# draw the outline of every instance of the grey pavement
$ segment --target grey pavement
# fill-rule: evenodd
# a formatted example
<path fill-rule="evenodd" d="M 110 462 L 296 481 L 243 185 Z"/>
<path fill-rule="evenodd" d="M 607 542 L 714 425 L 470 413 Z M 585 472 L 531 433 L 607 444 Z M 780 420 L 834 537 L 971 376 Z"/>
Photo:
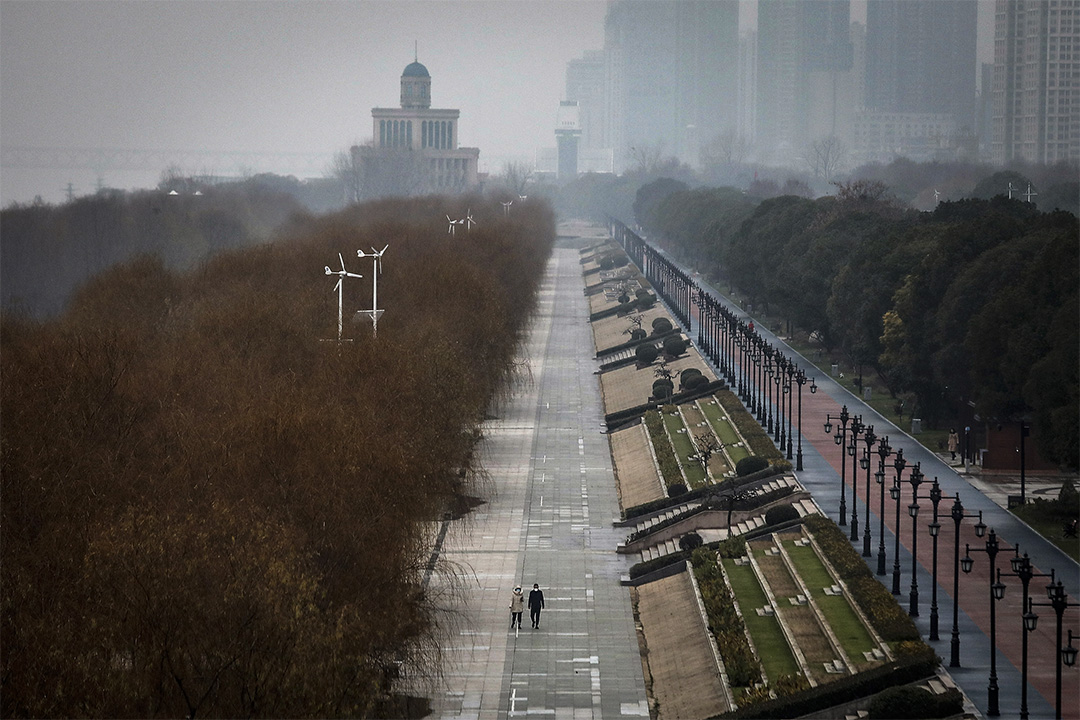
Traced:
<path fill-rule="evenodd" d="M 619 510 L 601 404 L 578 250 L 559 246 L 553 253 L 541 290 L 538 310 L 522 354 L 529 368 L 508 401 L 485 426 L 481 462 L 488 475 L 486 503 L 449 528 L 442 557 L 461 572 L 453 606 L 452 638 L 445 648 L 442 681 L 432 694 L 434 718 L 495 718 L 524 715 L 559 718 L 648 717 L 648 709 L 629 593 L 618 581 L 630 562 L 613 551 L 621 537 L 611 525 Z M 509 630 L 509 604 L 512 588 L 519 583 L 527 594 L 535 581 L 545 593 L 546 606 L 538 629 L 531 629 L 526 608 L 522 629 Z M 433 585 L 448 580 L 437 575 Z"/>

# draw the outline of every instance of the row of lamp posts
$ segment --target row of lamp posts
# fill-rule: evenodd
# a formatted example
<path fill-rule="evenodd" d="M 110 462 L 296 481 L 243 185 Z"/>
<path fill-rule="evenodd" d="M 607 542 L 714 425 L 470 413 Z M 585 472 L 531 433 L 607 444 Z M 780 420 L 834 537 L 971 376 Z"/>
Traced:
<path fill-rule="evenodd" d="M 798 391 L 796 470 L 803 471 L 802 436 L 802 387 L 808 379 L 805 373 L 714 297 L 697 286 L 686 275 L 620 222 L 610 219 L 608 228 L 689 329 L 689 303 L 695 300 L 699 310 L 698 344 L 781 448 L 792 459 L 792 407 L 795 386 Z M 1075 607 L 1053 569 L 1049 574 L 1035 572 L 1027 553 L 1021 556 L 1017 546 L 1011 562 L 1012 573 L 1001 573 L 995 562 L 1001 546 L 995 531 L 983 523 L 981 510 L 975 515 L 965 510 L 957 493 L 949 514 L 954 524 L 953 601 L 949 667 L 960 668 L 959 572 L 971 573 L 974 563 L 971 552 L 985 552 L 989 559 L 990 635 L 991 644 L 987 715 L 999 716 L 999 690 L 996 668 L 996 602 L 1004 597 L 1003 575 L 1018 577 L 1023 585 L 1021 719 L 1027 719 L 1028 635 L 1038 627 L 1034 607 L 1051 607 L 1056 615 L 1056 717 L 1061 719 L 1062 665 L 1074 666 L 1078 654 L 1072 629 L 1068 630 L 1068 643 L 1063 647 L 1063 617 L 1067 607 Z M 870 518 L 872 454 L 879 455 L 875 479 L 880 488 L 877 576 L 886 576 L 886 550 L 884 532 L 886 461 L 892 455 L 895 477 L 888 491 L 895 507 L 892 595 L 901 595 L 901 575 L 899 539 L 902 475 L 907 466 L 902 447 L 893 451 L 886 436 L 878 437 L 872 425 L 866 425 L 844 405 L 835 419 L 827 414 L 824 429 L 842 450 L 838 525 L 848 525 L 845 452 L 852 458 L 851 483 L 850 541 L 855 542 L 860 539 L 857 501 L 858 467 L 866 471 L 866 500 L 862 536 L 862 557 L 872 557 Z M 912 520 L 912 560 L 908 615 L 919 616 L 917 557 L 919 499 L 931 501 L 934 515 L 927 528 L 932 539 L 932 585 L 929 640 L 939 641 L 937 590 L 941 489 L 936 476 L 927 495 L 919 496 L 919 487 L 926 479 L 917 462 L 906 481 L 912 488 L 908 513 Z M 986 537 L 984 548 L 973 548 L 966 543 L 964 558 L 960 557 L 960 531 L 963 520 L 979 518 L 973 529 L 978 538 Z M 1046 590 L 1048 602 L 1037 602 L 1029 595 L 1029 583 L 1035 577 L 1050 577 Z M 810 392 L 817 392 L 816 382 L 810 379 Z M 860 435 L 866 447 L 859 453 Z"/>
<path fill-rule="evenodd" d="M 1018 546 L 1011 561 L 1012 573 L 1003 573 L 996 567 L 996 558 L 1001 548 L 996 532 L 991 528 L 983 548 L 973 548 L 966 543 L 964 558 L 960 558 L 960 530 L 963 520 L 979 518 L 974 528 L 977 537 L 982 538 L 988 533 L 980 510 L 976 515 L 966 512 L 957 493 L 950 512 L 954 525 L 954 551 L 953 598 L 950 667 L 960 668 L 959 595 L 959 572 L 972 572 L 974 561 L 971 552 L 986 552 L 990 562 L 990 671 L 988 689 L 987 715 L 1000 715 L 996 655 L 996 602 L 1003 599 L 1006 585 L 1000 581 L 1003 575 L 1019 577 L 1023 587 L 1023 609 L 1022 678 L 1020 718 L 1027 719 L 1028 635 L 1036 629 L 1038 617 L 1032 610 L 1037 606 L 1052 607 L 1056 615 L 1056 717 L 1061 719 L 1062 665 L 1073 666 L 1077 657 L 1073 632 L 1069 628 L 1067 645 L 1062 646 L 1063 616 L 1066 609 L 1078 605 L 1070 602 L 1061 581 L 1054 582 L 1054 570 L 1047 574 L 1035 571 L 1027 554 L 1020 556 Z M 895 477 L 889 492 L 895 506 L 895 538 L 892 589 L 894 595 L 901 595 L 901 568 L 899 558 L 899 539 L 902 475 L 906 465 L 902 449 L 891 450 L 887 437 L 876 438 L 872 426 L 864 427 L 859 416 L 850 414 L 845 404 L 837 417 L 827 416 L 824 429 L 853 458 L 858 452 L 858 439 L 861 434 L 866 447 L 859 464 L 869 474 L 871 448 L 877 443 L 878 469 L 875 475 L 880 488 L 877 576 L 886 575 L 886 554 L 884 538 L 886 459 L 894 454 Z M 939 506 L 943 496 L 936 476 L 927 495 L 919 496 L 919 487 L 926 479 L 918 462 L 907 480 L 913 490 L 907 512 L 912 519 L 911 580 L 909 595 L 909 616 L 919 616 L 919 599 L 917 572 L 919 500 L 930 500 L 934 515 L 927 527 L 933 543 L 932 558 L 932 590 L 930 612 L 930 641 L 939 641 L 939 618 L 937 597 L 938 559 L 938 539 L 941 527 Z M 1047 590 L 1048 602 L 1036 602 L 1029 597 L 1029 582 L 1037 576 L 1051 577 Z M 841 461 L 839 524 L 845 526 L 847 519 L 845 462 Z M 870 557 L 869 503 L 871 495 L 868 481 L 866 516 L 863 533 L 863 557 Z M 852 490 L 851 541 L 859 540 L 856 493 Z M 859 483 L 853 464 L 852 482 L 853 488 Z"/>

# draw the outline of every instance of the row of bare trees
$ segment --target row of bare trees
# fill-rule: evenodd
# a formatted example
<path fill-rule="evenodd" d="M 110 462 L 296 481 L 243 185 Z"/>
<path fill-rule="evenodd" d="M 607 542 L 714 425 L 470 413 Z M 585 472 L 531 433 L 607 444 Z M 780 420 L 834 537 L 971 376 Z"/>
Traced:
<path fill-rule="evenodd" d="M 377 716 L 396 661 L 421 658 L 437 666 L 440 632 L 433 609 L 445 600 L 426 591 L 422 580 L 430 549 L 426 528 L 467 485 L 480 421 L 514 373 L 514 359 L 554 237 L 553 216 L 542 203 L 526 203 L 507 218 L 495 201 L 427 198 L 360 205 L 331 217 L 295 219 L 274 243 L 218 255 L 197 270 L 178 274 L 146 256 L 99 274 L 75 296 L 64 315 L 47 322 L 5 316 L 0 324 L 4 424 L 0 452 L 2 595 L 0 694 L 3 716 Z M 349 287 L 348 306 L 365 309 L 370 289 L 355 250 L 390 243 L 379 292 L 386 308 L 376 341 L 367 325 L 349 325 L 352 342 L 335 343 L 336 296 L 321 269 L 342 252 L 365 277 Z M 458 214 L 467 202 L 480 224 L 469 233 L 447 236 L 444 214 Z"/>

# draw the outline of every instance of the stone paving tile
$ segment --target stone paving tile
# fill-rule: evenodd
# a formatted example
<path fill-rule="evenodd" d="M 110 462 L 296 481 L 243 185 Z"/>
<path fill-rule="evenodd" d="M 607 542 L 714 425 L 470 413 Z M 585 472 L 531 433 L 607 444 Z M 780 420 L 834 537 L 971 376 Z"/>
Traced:
<path fill-rule="evenodd" d="M 665 491 L 652 457 L 646 428 L 643 423 L 609 434 L 618 487 L 620 492 L 620 504 L 623 509 L 664 497 Z"/>
<path fill-rule="evenodd" d="M 442 683 L 432 683 L 433 717 L 501 718 L 522 715 L 604 718 L 648 715 L 629 594 L 618 582 L 629 561 L 613 552 L 620 536 L 610 525 L 619 508 L 597 384 L 578 251 L 559 247 L 554 253 L 542 286 L 537 314 L 524 353 L 532 378 L 521 382 L 497 419 L 486 424 L 481 462 L 491 478 L 488 500 L 449 532 L 443 556 L 464 571 L 463 599 L 452 607 L 458 633 L 446 652 L 448 663 Z M 527 589 L 539 582 L 547 603 L 538 630 L 531 629 L 527 610 L 521 630 L 509 631 L 509 597 L 515 582 Z"/>

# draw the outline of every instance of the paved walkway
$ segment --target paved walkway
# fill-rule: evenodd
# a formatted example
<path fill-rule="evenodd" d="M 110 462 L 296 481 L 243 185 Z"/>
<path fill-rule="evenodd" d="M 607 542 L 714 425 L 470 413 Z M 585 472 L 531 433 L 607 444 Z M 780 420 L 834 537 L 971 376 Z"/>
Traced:
<path fill-rule="evenodd" d="M 433 696 L 433 718 L 500 718 L 525 714 L 559 718 L 648 717 L 648 710 L 629 592 L 618 583 L 630 562 L 613 551 L 621 536 L 611 525 L 619 510 L 600 400 L 578 250 L 558 247 L 554 252 L 542 287 L 538 311 L 524 353 L 530 371 L 496 419 L 485 424 L 482 463 L 491 476 L 488 502 L 450 528 L 442 556 L 465 571 L 464 599 L 454 604 L 457 630 L 446 651 L 444 684 Z M 508 606 L 513 585 L 520 584 L 527 594 L 535 581 L 545 593 L 546 605 L 538 631 L 530 628 L 527 608 L 522 629 L 510 631 Z"/>
<path fill-rule="evenodd" d="M 939 507 L 941 530 L 939 535 L 937 593 L 940 641 L 930 642 L 949 667 L 951 649 L 954 524 L 948 513 L 957 492 L 967 513 L 982 511 L 985 525 L 995 529 L 1001 542 L 996 568 L 1007 574 L 1015 544 L 1030 555 L 1035 570 L 1048 573 L 1054 568 L 1073 604 L 1080 595 L 1080 566 L 1000 505 L 1001 492 L 994 488 L 990 498 L 977 488 L 992 489 L 963 477 L 951 466 L 820 371 L 764 327 L 764 323 L 756 323 L 759 334 L 796 361 L 819 386 L 815 395 L 802 388 L 802 415 L 804 470 L 796 475 L 829 517 L 839 520 L 841 451 L 822 429 L 827 413 L 835 418 L 843 405 L 873 427 L 877 436 L 887 435 L 892 449 L 903 448 L 907 462 L 901 499 L 899 564 L 902 584 L 898 601 L 906 610 L 911 605 L 912 523 L 906 508 L 911 502 L 910 470 L 918 461 L 928 482 L 921 485 L 919 495 L 924 499 L 934 478 L 938 478 L 944 497 Z M 947 669 L 982 714 L 987 712 L 990 665 L 990 570 L 986 552 L 973 552 L 986 544 L 974 534 L 975 519 L 966 519 L 961 526 L 960 557 L 970 543 L 976 566 L 970 574 L 959 573 L 958 625 L 961 667 Z M 1020 708 L 1022 652 L 1022 589 L 1017 577 L 1002 577 L 1007 587 L 1005 598 L 996 604 L 996 666 L 1000 713 L 1004 716 L 1017 716 Z M 1050 607 L 1035 607 L 1040 618 L 1037 631 L 1029 636 L 1029 712 L 1031 718 L 1054 718 L 1055 687 L 1056 615 Z M 929 637 L 933 581 L 931 577 L 933 547 L 927 529 L 932 512 L 929 500 L 920 500 L 916 572 L 918 616 L 914 618 L 924 638 Z M 855 546 L 862 551 L 867 495 L 866 471 L 860 468 L 854 497 L 851 458 L 847 457 L 845 492 L 849 516 L 858 496 L 859 538 Z M 1063 718 L 1080 718 L 1080 664 L 1063 668 Z M 895 560 L 895 504 L 885 492 L 884 534 L 886 553 L 886 575 L 879 579 L 891 590 Z M 871 478 L 878 465 L 875 453 L 870 482 L 871 569 L 876 571 L 880 534 L 880 486 Z M 1035 577 L 1029 585 L 1034 601 L 1046 603 L 1046 578 Z M 1078 606 L 1065 611 L 1063 627 L 1077 629 L 1080 624 Z M 743 319 L 751 317 L 715 292 L 714 296 Z M 887 462 L 887 485 L 895 477 L 891 456 Z M 696 309 L 692 337 L 697 338 Z"/>

